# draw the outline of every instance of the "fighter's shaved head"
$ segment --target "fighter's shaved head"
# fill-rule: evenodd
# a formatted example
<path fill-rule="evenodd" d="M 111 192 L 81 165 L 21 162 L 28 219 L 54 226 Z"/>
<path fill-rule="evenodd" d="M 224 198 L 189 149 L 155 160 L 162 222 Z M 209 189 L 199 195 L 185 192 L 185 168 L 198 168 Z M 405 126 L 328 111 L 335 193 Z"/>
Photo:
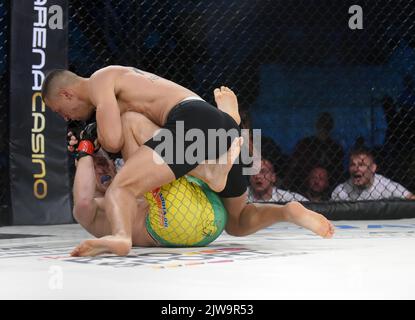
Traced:
<path fill-rule="evenodd" d="M 54 69 L 48 73 L 44 81 L 43 82 L 41 91 L 42 95 L 42 98 L 45 102 L 45 99 L 53 97 L 57 93 L 60 88 L 64 88 L 70 85 L 80 78 L 74 73 L 70 71 L 63 69 Z"/>

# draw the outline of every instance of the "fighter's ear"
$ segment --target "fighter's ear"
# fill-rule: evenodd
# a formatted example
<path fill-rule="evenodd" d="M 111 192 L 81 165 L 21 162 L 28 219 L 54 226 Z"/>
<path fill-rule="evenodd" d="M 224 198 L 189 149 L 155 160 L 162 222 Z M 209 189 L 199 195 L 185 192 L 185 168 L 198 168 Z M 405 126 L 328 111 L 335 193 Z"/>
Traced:
<path fill-rule="evenodd" d="M 371 166 L 371 172 L 374 173 L 377 171 L 377 166 L 374 162 Z"/>
<path fill-rule="evenodd" d="M 70 90 L 66 89 L 63 89 L 63 88 L 59 90 L 59 96 L 63 97 L 69 100 L 71 100 L 73 96 L 72 92 Z"/>

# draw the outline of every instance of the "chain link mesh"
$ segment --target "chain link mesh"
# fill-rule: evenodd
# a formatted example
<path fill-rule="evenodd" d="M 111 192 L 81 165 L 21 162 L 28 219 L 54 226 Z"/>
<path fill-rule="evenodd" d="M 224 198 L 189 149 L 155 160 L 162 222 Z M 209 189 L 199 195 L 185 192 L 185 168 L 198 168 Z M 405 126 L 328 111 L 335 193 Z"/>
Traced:
<path fill-rule="evenodd" d="M 9 73 L 8 66 L 9 44 L 9 4 L 5 0 L 0 0 L 0 225 L 4 223 L 8 223 L 10 218 L 9 205 L 10 201 L 9 196 L 8 167 L 8 141 L 9 143 L 8 134 L 8 115 L 9 111 L 8 104 L 8 81 Z"/>
<path fill-rule="evenodd" d="M 363 12 L 363 30 L 349 29 L 349 7 L 355 3 L 347 1 L 273 1 L 269 0 L 199 1 L 144 1 L 110 0 L 92 2 L 70 1 L 70 66 L 72 70 L 86 76 L 100 68 L 112 64 L 132 65 L 153 72 L 184 85 L 212 102 L 212 89 L 225 83 L 237 92 L 244 120 L 263 131 L 263 155 L 263 173 L 250 178 L 251 200 L 330 200 L 334 189 L 345 181 L 350 181 L 340 187 L 339 199 L 405 198 L 415 189 L 414 124 L 415 89 L 413 81 L 415 60 L 414 17 L 415 1 L 360 1 Z M 349 153 L 356 148 L 369 149 L 372 155 L 361 156 L 358 164 L 349 167 Z"/>
<path fill-rule="evenodd" d="M 223 84 L 230 86 L 237 93 L 244 122 L 262 130 L 263 138 L 262 155 L 264 159 L 262 174 L 250 178 L 252 200 L 281 200 L 306 198 L 317 201 L 331 199 L 333 190 L 340 186 L 340 193 L 346 199 L 403 198 L 415 191 L 415 79 L 415 0 L 386 0 L 358 1 L 363 10 L 363 30 L 351 30 L 348 25 L 352 1 L 279 1 L 263 0 L 201 1 L 99 0 L 91 2 L 71 0 L 69 6 L 69 68 L 81 75 L 87 76 L 98 69 L 111 64 L 131 65 L 153 72 L 190 88 L 213 103 L 212 89 Z M 8 89 L 9 13 L 8 2 L 0 0 L 0 90 L 2 99 L 0 117 L 0 200 L 3 210 L 8 204 Z M 350 152 L 356 148 L 364 151 L 358 163 L 349 160 Z M 367 189 L 365 181 L 375 182 Z"/>

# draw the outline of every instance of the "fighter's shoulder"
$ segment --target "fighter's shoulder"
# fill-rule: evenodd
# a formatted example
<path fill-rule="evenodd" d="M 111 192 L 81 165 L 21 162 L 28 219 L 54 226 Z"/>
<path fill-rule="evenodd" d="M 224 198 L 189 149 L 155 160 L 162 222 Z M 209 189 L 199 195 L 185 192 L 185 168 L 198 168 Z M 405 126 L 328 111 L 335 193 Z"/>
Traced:
<path fill-rule="evenodd" d="M 131 71 L 130 68 L 122 66 L 116 65 L 111 65 L 109 66 L 108 66 L 98 70 L 91 75 L 90 80 L 93 81 L 106 81 L 118 78 L 122 75 Z"/>

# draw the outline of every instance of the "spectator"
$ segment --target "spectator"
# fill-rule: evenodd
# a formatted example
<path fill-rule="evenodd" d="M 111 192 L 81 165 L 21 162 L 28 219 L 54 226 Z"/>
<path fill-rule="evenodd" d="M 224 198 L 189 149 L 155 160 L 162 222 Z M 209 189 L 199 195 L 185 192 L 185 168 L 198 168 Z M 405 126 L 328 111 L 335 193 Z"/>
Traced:
<path fill-rule="evenodd" d="M 307 189 L 305 194 L 307 198 L 311 201 L 315 202 L 326 201 L 330 200 L 329 185 L 330 187 L 329 180 L 329 176 L 328 172 L 325 168 L 320 166 L 315 166 L 310 172 L 307 179 Z"/>
<path fill-rule="evenodd" d="M 330 178 L 334 178 L 334 183 L 338 183 L 343 175 L 343 164 L 344 152 L 342 146 L 335 141 L 331 136 L 332 131 L 334 127 L 334 121 L 330 113 L 325 112 L 320 114 L 316 122 L 316 135 L 304 138 L 296 144 L 293 154 L 290 172 L 286 185 L 292 190 L 301 191 L 305 186 L 301 184 L 306 180 L 308 174 L 314 166 L 318 165 L 326 168 L 330 174 Z"/>
<path fill-rule="evenodd" d="M 251 185 L 248 189 L 249 192 L 248 197 L 248 202 L 278 202 L 301 201 L 307 201 L 309 200 L 299 194 L 279 189 L 275 185 L 277 182 L 277 176 L 273 164 L 268 160 L 262 158 L 261 164 L 261 168 L 260 172 L 256 175 L 250 177 L 250 185 Z"/>
<path fill-rule="evenodd" d="M 401 185 L 379 174 L 376 174 L 377 166 L 371 152 L 367 149 L 360 149 L 351 151 L 349 167 L 350 179 L 336 187 L 332 194 L 332 200 L 350 200 L 354 201 L 361 200 L 373 200 L 398 198 L 405 199 L 415 199 L 414 195 Z"/>

